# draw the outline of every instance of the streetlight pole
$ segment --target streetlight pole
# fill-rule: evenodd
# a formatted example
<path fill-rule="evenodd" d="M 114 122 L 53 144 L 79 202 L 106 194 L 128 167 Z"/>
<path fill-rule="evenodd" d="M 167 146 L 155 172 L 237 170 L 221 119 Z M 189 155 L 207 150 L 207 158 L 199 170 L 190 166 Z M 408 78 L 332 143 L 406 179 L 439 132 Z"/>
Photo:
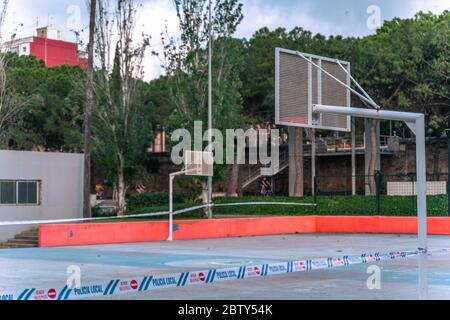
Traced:
<path fill-rule="evenodd" d="M 208 151 L 212 151 L 212 145 L 211 147 L 212 139 L 212 80 L 212 2 L 213 1 L 209 0 L 209 48 L 208 57 L 209 55 L 208 62 L 208 74 L 209 72 L 208 80 L 208 145 L 209 143 Z M 212 204 L 212 177 L 208 177 L 208 204 Z M 212 220 L 212 209 L 209 205 L 208 210 L 208 218 Z"/>
<path fill-rule="evenodd" d="M 447 189 L 448 205 L 448 209 L 447 207 L 448 212 L 448 216 L 450 216 L 450 129 L 446 129 L 445 131 L 447 138 L 448 150 L 448 154 L 447 161 L 448 159 L 447 172 L 448 170 L 447 179 Z"/>

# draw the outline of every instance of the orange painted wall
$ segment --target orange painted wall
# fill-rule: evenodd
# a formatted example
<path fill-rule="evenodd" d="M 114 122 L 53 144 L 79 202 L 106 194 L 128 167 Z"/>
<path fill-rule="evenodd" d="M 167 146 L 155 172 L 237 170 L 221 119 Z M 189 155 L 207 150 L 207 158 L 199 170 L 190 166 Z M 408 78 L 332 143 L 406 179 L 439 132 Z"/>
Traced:
<path fill-rule="evenodd" d="M 253 218 L 231 219 L 198 220 L 184 221 L 176 221 L 175 227 L 179 229 L 174 233 L 174 240 L 233 237 L 244 236 L 274 235 L 279 234 L 314 233 L 316 228 L 315 223 L 315 217 L 311 216 L 309 217 L 284 217 Z"/>
<path fill-rule="evenodd" d="M 158 241 L 165 241 L 168 237 L 168 222 L 158 221 L 150 222 L 108 223 L 80 224 L 58 225 L 40 225 L 39 230 L 39 247 L 45 247 L 86 245 Z M 266 218 L 225 219 L 203 220 L 175 220 L 173 238 L 177 240 L 247 236 L 282 234 L 307 233 L 315 232 L 315 217 L 285 217 L 270 217 Z"/>
<path fill-rule="evenodd" d="M 96 223 L 76 224 L 54 225 L 39 225 L 39 247 L 69 246 L 103 244 L 160 241 L 168 239 L 168 222 L 131 222 L 127 223 Z"/>
<path fill-rule="evenodd" d="M 321 233 L 353 233 L 357 232 L 368 233 L 376 233 L 378 230 L 378 217 L 354 216 L 316 216 L 316 232 Z"/>
<path fill-rule="evenodd" d="M 413 217 L 349 216 L 304 216 L 302 217 L 269 217 L 202 220 L 176 220 L 174 224 L 174 240 L 217 238 L 284 234 L 307 233 L 360 233 L 413 234 L 417 233 L 417 218 Z M 168 222 L 162 221 L 147 222 L 107 223 L 56 225 L 40 225 L 39 230 L 39 247 L 45 247 L 86 245 L 120 243 L 163 241 L 168 238 Z M 450 218 L 440 217 L 429 217 L 428 222 L 428 234 L 450 235 Z"/>

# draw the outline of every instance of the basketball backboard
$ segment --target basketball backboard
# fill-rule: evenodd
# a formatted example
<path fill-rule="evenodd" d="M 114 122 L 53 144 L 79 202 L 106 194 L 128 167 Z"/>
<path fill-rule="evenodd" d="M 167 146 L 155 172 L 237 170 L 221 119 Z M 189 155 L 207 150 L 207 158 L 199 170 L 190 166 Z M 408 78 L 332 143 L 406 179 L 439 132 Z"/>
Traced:
<path fill-rule="evenodd" d="M 190 176 L 206 176 L 208 177 L 213 176 L 213 169 L 214 157 L 212 152 L 192 151 L 185 151 L 185 175 Z"/>
<path fill-rule="evenodd" d="M 351 118 L 348 116 L 328 114 L 313 114 L 313 105 L 317 104 L 347 107 L 351 106 L 351 91 L 339 83 L 336 79 L 350 87 L 351 83 L 350 70 L 350 63 L 348 62 L 280 48 L 276 48 L 276 67 L 275 82 L 276 86 L 275 101 L 276 124 L 280 125 L 349 132 L 351 128 Z M 334 80 L 330 75 L 336 78 Z"/>

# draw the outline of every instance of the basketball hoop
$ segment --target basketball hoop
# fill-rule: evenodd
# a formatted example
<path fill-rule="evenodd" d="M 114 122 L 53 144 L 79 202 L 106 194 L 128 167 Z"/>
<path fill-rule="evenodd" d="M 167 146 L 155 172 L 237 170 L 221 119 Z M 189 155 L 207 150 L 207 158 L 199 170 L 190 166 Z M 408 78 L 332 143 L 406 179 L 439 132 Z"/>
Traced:
<path fill-rule="evenodd" d="M 169 179 L 169 236 L 168 241 L 173 241 L 173 211 L 174 213 L 173 204 L 173 182 L 176 176 L 182 176 L 180 175 L 191 176 L 212 177 L 214 173 L 213 167 L 214 165 L 214 157 L 213 152 L 194 151 L 188 150 L 185 152 L 184 165 L 184 170 L 170 174 Z M 210 207 L 212 203 L 208 203 L 205 207 Z"/>

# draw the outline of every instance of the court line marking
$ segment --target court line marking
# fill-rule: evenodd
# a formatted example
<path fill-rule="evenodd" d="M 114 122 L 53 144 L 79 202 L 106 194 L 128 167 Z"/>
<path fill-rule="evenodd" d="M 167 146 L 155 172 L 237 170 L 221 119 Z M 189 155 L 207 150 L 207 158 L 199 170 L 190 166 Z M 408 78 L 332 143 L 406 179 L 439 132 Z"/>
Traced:
<path fill-rule="evenodd" d="M 46 287 L 40 288 L 36 286 L 23 289 L 17 289 L 9 290 L 5 288 L 0 289 L 0 300 L 64 300 L 81 299 L 91 297 L 100 297 L 134 293 L 143 293 L 164 288 L 174 288 L 195 285 L 207 285 L 218 282 L 270 276 L 300 272 L 341 267 L 360 264 L 365 264 L 388 260 L 409 258 L 421 254 L 450 252 L 450 249 L 438 249 L 425 252 L 419 250 L 413 251 L 395 251 L 387 253 L 381 253 L 377 252 L 372 254 L 349 255 L 338 257 L 332 257 L 317 259 L 311 259 L 274 263 L 266 263 L 219 269 L 211 269 L 199 271 L 176 273 L 161 275 L 150 275 L 119 279 L 111 279 L 87 284 L 77 288 L 68 288 L 67 284 L 60 286 L 60 290 L 55 287 Z"/>

